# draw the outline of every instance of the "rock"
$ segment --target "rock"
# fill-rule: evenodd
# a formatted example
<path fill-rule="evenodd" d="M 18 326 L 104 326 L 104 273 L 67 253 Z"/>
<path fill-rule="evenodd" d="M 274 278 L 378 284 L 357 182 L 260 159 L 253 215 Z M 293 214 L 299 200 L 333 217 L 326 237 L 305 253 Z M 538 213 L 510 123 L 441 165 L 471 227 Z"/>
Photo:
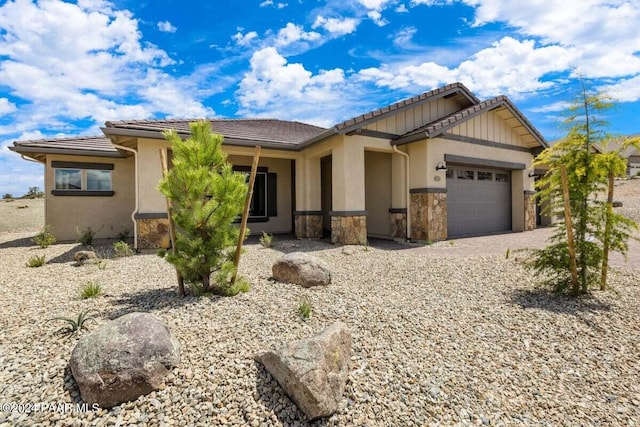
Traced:
<path fill-rule="evenodd" d="M 90 251 L 80 250 L 82 251 L 77 251 L 74 255 L 74 259 L 77 265 L 82 265 L 86 263 L 97 263 L 99 260 L 95 252 L 94 251 Z"/>
<path fill-rule="evenodd" d="M 318 258 L 308 254 L 300 252 L 294 252 L 285 255 L 281 258 L 273 265 L 272 270 L 273 277 L 280 282 L 297 284 L 306 288 L 315 286 L 331 284 L 331 273 L 329 267 L 326 262 Z"/>
<path fill-rule="evenodd" d="M 89 404 L 97 403 L 101 408 L 110 408 L 120 403 L 132 400 L 164 387 L 164 378 L 180 361 L 178 342 L 170 336 L 168 327 L 156 317 L 147 313 L 129 313 L 106 324 L 96 331 L 82 337 L 73 350 L 69 364 L 73 375 L 79 387 L 82 399 Z"/>
<path fill-rule="evenodd" d="M 341 322 L 336 322 L 317 335 L 313 337 L 285 344 L 277 350 L 264 353 L 256 358 L 276 380 L 309 420 L 330 416 L 337 411 L 348 378 L 349 362 L 351 354 L 351 335 L 347 326 Z"/>
<path fill-rule="evenodd" d="M 615 207 L 623 207 L 623 202 L 621 201 L 613 201 L 612 206 Z"/>

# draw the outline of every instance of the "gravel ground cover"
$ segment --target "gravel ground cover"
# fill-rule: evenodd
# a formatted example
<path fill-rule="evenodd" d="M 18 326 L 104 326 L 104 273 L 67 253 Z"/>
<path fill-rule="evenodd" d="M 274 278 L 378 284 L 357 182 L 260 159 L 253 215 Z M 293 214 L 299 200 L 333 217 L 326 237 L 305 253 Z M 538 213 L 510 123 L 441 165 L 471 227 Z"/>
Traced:
<path fill-rule="evenodd" d="M 173 268 L 153 253 L 118 259 L 110 258 L 112 241 L 99 241 L 97 248 L 106 260 L 102 268 L 97 265 L 74 266 L 71 261 L 78 244 L 58 244 L 46 249 L 47 265 L 28 269 L 24 262 L 43 251 L 29 243 L 33 232 L 0 233 L 0 291 L 4 299 L 0 313 L 0 403 L 81 403 L 67 362 L 78 337 L 61 334 L 56 323 L 42 323 L 53 316 L 74 316 L 84 308 L 99 309 L 98 325 L 131 311 L 149 311 L 164 320 L 182 345 L 182 364 L 171 373 L 166 388 L 107 411 L 67 412 L 59 409 L 28 413 L 0 411 L 0 426 L 59 425 L 236 425 L 241 426 L 308 425 L 304 417 L 265 370 L 253 360 L 254 355 L 281 342 L 306 337 L 341 319 L 352 330 L 353 352 L 348 383 L 338 414 L 312 424 L 320 426 L 436 426 L 440 425 L 545 426 L 634 426 L 640 424 L 640 298 L 639 269 L 615 269 L 609 274 L 613 292 L 598 292 L 580 299 L 557 298 L 540 289 L 518 262 L 500 255 L 439 258 L 382 247 L 345 249 L 320 241 L 280 241 L 268 250 L 250 241 L 241 263 L 241 272 L 253 285 L 251 292 L 231 298 L 178 298 Z M 335 278 L 329 287 L 309 290 L 270 281 L 271 264 L 285 252 L 310 251 L 330 264 Z M 96 299 L 81 300 L 79 288 L 88 282 L 102 283 L 104 294 Z M 297 313 L 302 298 L 308 298 L 314 306 L 311 319 L 303 322 Z"/>

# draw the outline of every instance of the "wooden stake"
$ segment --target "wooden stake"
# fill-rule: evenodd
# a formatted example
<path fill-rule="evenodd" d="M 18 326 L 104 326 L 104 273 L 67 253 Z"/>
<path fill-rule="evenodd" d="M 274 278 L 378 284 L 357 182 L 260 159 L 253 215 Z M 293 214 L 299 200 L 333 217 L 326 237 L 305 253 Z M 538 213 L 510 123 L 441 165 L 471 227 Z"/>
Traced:
<path fill-rule="evenodd" d="M 568 248 L 570 260 L 571 281 L 573 292 L 577 294 L 579 290 L 577 268 L 575 248 L 574 244 L 573 229 L 571 217 L 570 197 L 569 193 L 567 171 L 565 165 L 561 165 L 561 174 L 563 194 L 565 222 L 566 226 L 568 243 Z"/>
<path fill-rule="evenodd" d="M 261 150 L 261 146 L 256 146 L 248 185 L 248 191 L 246 196 L 244 209 L 240 226 L 240 231 L 234 261 L 234 272 L 231 281 L 231 285 L 235 284 L 237 276 L 237 272 L 240 260 L 241 252 L 246 230 L 246 226 L 249 214 L 250 205 L 252 200 L 254 183 Z"/>
<path fill-rule="evenodd" d="M 171 202 L 169 198 L 165 198 L 166 202 L 168 215 L 169 223 L 170 240 L 173 253 L 176 254 L 176 235 L 175 226 L 172 215 L 172 206 Z M 165 149 L 159 149 L 160 154 L 163 178 L 167 179 L 166 178 L 168 174 L 168 165 L 166 153 Z M 186 294 L 184 286 L 184 279 L 178 269 L 176 267 L 176 272 L 180 296 L 184 297 Z"/>
<path fill-rule="evenodd" d="M 614 172 L 610 171 L 609 175 L 608 192 L 606 211 L 605 227 L 603 247 L 603 256 L 600 289 L 602 290 L 606 290 L 607 284 L 608 260 L 611 236 L 611 219 L 613 208 L 614 177 Z"/>

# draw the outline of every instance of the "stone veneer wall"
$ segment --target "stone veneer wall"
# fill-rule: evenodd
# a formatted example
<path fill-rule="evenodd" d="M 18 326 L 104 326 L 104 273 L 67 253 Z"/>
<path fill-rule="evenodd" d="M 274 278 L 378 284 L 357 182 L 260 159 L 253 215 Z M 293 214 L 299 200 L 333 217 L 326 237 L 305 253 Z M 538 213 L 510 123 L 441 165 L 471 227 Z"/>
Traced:
<path fill-rule="evenodd" d="M 332 243 L 337 243 L 347 245 L 363 245 L 367 244 L 366 215 L 353 215 L 349 216 L 335 215 L 331 215 L 331 239 Z"/>
<path fill-rule="evenodd" d="M 154 218 L 152 219 L 136 219 L 138 236 L 138 249 L 147 249 L 170 248 L 169 220 L 166 218 Z"/>
<path fill-rule="evenodd" d="M 411 194 L 410 215 L 411 213 L 411 239 L 422 241 L 435 241 L 446 240 L 447 236 L 447 194 L 444 192 L 416 192 Z"/>
<path fill-rule="evenodd" d="M 299 238 L 321 238 L 323 234 L 323 214 L 311 214 L 295 213 L 295 235 Z"/>
<path fill-rule="evenodd" d="M 525 231 L 534 230 L 536 227 L 536 201 L 535 192 L 529 191 L 525 191 L 524 194 L 525 221 L 524 228 Z"/>
<path fill-rule="evenodd" d="M 394 211 L 390 212 L 391 230 L 391 237 L 394 239 L 406 239 L 407 221 L 407 215 L 406 208 L 403 212 Z"/>

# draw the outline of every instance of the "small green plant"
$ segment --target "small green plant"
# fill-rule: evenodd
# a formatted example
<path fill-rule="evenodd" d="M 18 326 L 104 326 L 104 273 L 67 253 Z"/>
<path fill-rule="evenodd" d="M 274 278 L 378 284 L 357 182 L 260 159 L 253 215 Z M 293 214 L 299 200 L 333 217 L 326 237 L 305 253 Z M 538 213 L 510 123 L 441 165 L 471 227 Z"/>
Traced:
<path fill-rule="evenodd" d="M 228 284 L 225 286 L 221 286 L 214 290 L 214 289 L 205 290 L 201 283 L 192 283 L 190 287 L 191 296 L 198 297 L 216 295 L 226 296 L 229 297 L 238 295 L 240 293 L 244 293 L 250 291 L 250 284 L 244 277 L 238 277 L 234 285 Z"/>
<path fill-rule="evenodd" d="M 81 298 L 83 299 L 94 298 L 98 296 L 102 293 L 102 287 L 100 283 L 94 282 L 89 282 L 83 286 L 82 285 L 81 292 Z"/>
<path fill-rule="evenodd" d="M 114 244 L 114 248 L 115 256 L 118 257 L 127 257 L 131 256 L 135 253 L 134 252 L 129 245 L 129 244 L 124 241 L 119 241 L 115 243 Z"/>
<path fill-rule="evenodd" d="M 129 229 L 124 228 L 119 234 L 118 232 L 117 239 L 119 241 L 126 242 L 128 241 L 130 237 L 130 233 Z"/>
<path fill-rule="evenodd" d="M 78 242 L 82 244 L 84 246 L 90 246 L 93 244 L 93 240 L 95 235 L 95 232 L 90 226 L 85 229 L 82 229 L 76 228 L 76 231 L 79 236 Z"/>
<path fill-rule="evenodd" d="M 265 248 L 269 248 L 273 246 L 274 240 L 273 236 L 263 231 L 261 236 L 259 240 L 260 244 Z"/>
<path fill-rule="evenodd" d="M 32 239 L 33 242 L 43 249 L 47 247 L 56 242 L 56 237 L 51 233 L 52 227 L 49 225 L 45 225 L 39 233 L 35 235 Z"/>
<path fill-rule="evenodd" d="M 21 205 L 17 206 L 17 209 L 25 209 L 29 207 L 28 205 Z"/>
<path fill-rule="evenodd" d="M 225 296 L 234 296 L 240 293 L 245 293 L 249 291 L 251 287 L 249 282 L 243 277 L 238 277 L 234 285 L 229 285 L 225 288 L 224 293 Z"/>
<path fill-rule="evenodd" d="M 40 256 L 36 255 L 35 255 L 30 258 L 26 264 L 27 267 L 33 268 L 40 267 L 44 265 L 46 261 L 45 255 L 44 254 Z"/>
<path fill-rule="evenodd" d="M 302 319 L 306 321 L 307 320 L 311 317 L 312 309 L 312 305 L 308 298 L 304 298 L 301 302 L 299 308 L 298 307 L 298 312 Z"/>
<path fill-rule="evenodd" d="M 99 313 L 96 309 L 87 309 L 82 311 L 78 314 L 77 319 L 70 318 L 66 317 L 54 317 L 47 320 L 44 324 L 54 321 L 59 320 L 69 323 L 66 329 L 68 333 L 78 333 L 82 329 L 86 329 L 86 323 L 91 320 L 96 322 L 95 318 L 89 314 L 92 312 Z"/>
<path fill-rule="evenodd" d="M 510 248 L 507 248 L 506 251 L 505 255 L 505 259 L 509 259 L 510 255 Z"/>
<path fill-rule="evenodd" d="M 105 260 L 99 260 L 97 264 L 98 269 L 101 270 L 105 270 L 107 266 L 107 264 Z"/>

